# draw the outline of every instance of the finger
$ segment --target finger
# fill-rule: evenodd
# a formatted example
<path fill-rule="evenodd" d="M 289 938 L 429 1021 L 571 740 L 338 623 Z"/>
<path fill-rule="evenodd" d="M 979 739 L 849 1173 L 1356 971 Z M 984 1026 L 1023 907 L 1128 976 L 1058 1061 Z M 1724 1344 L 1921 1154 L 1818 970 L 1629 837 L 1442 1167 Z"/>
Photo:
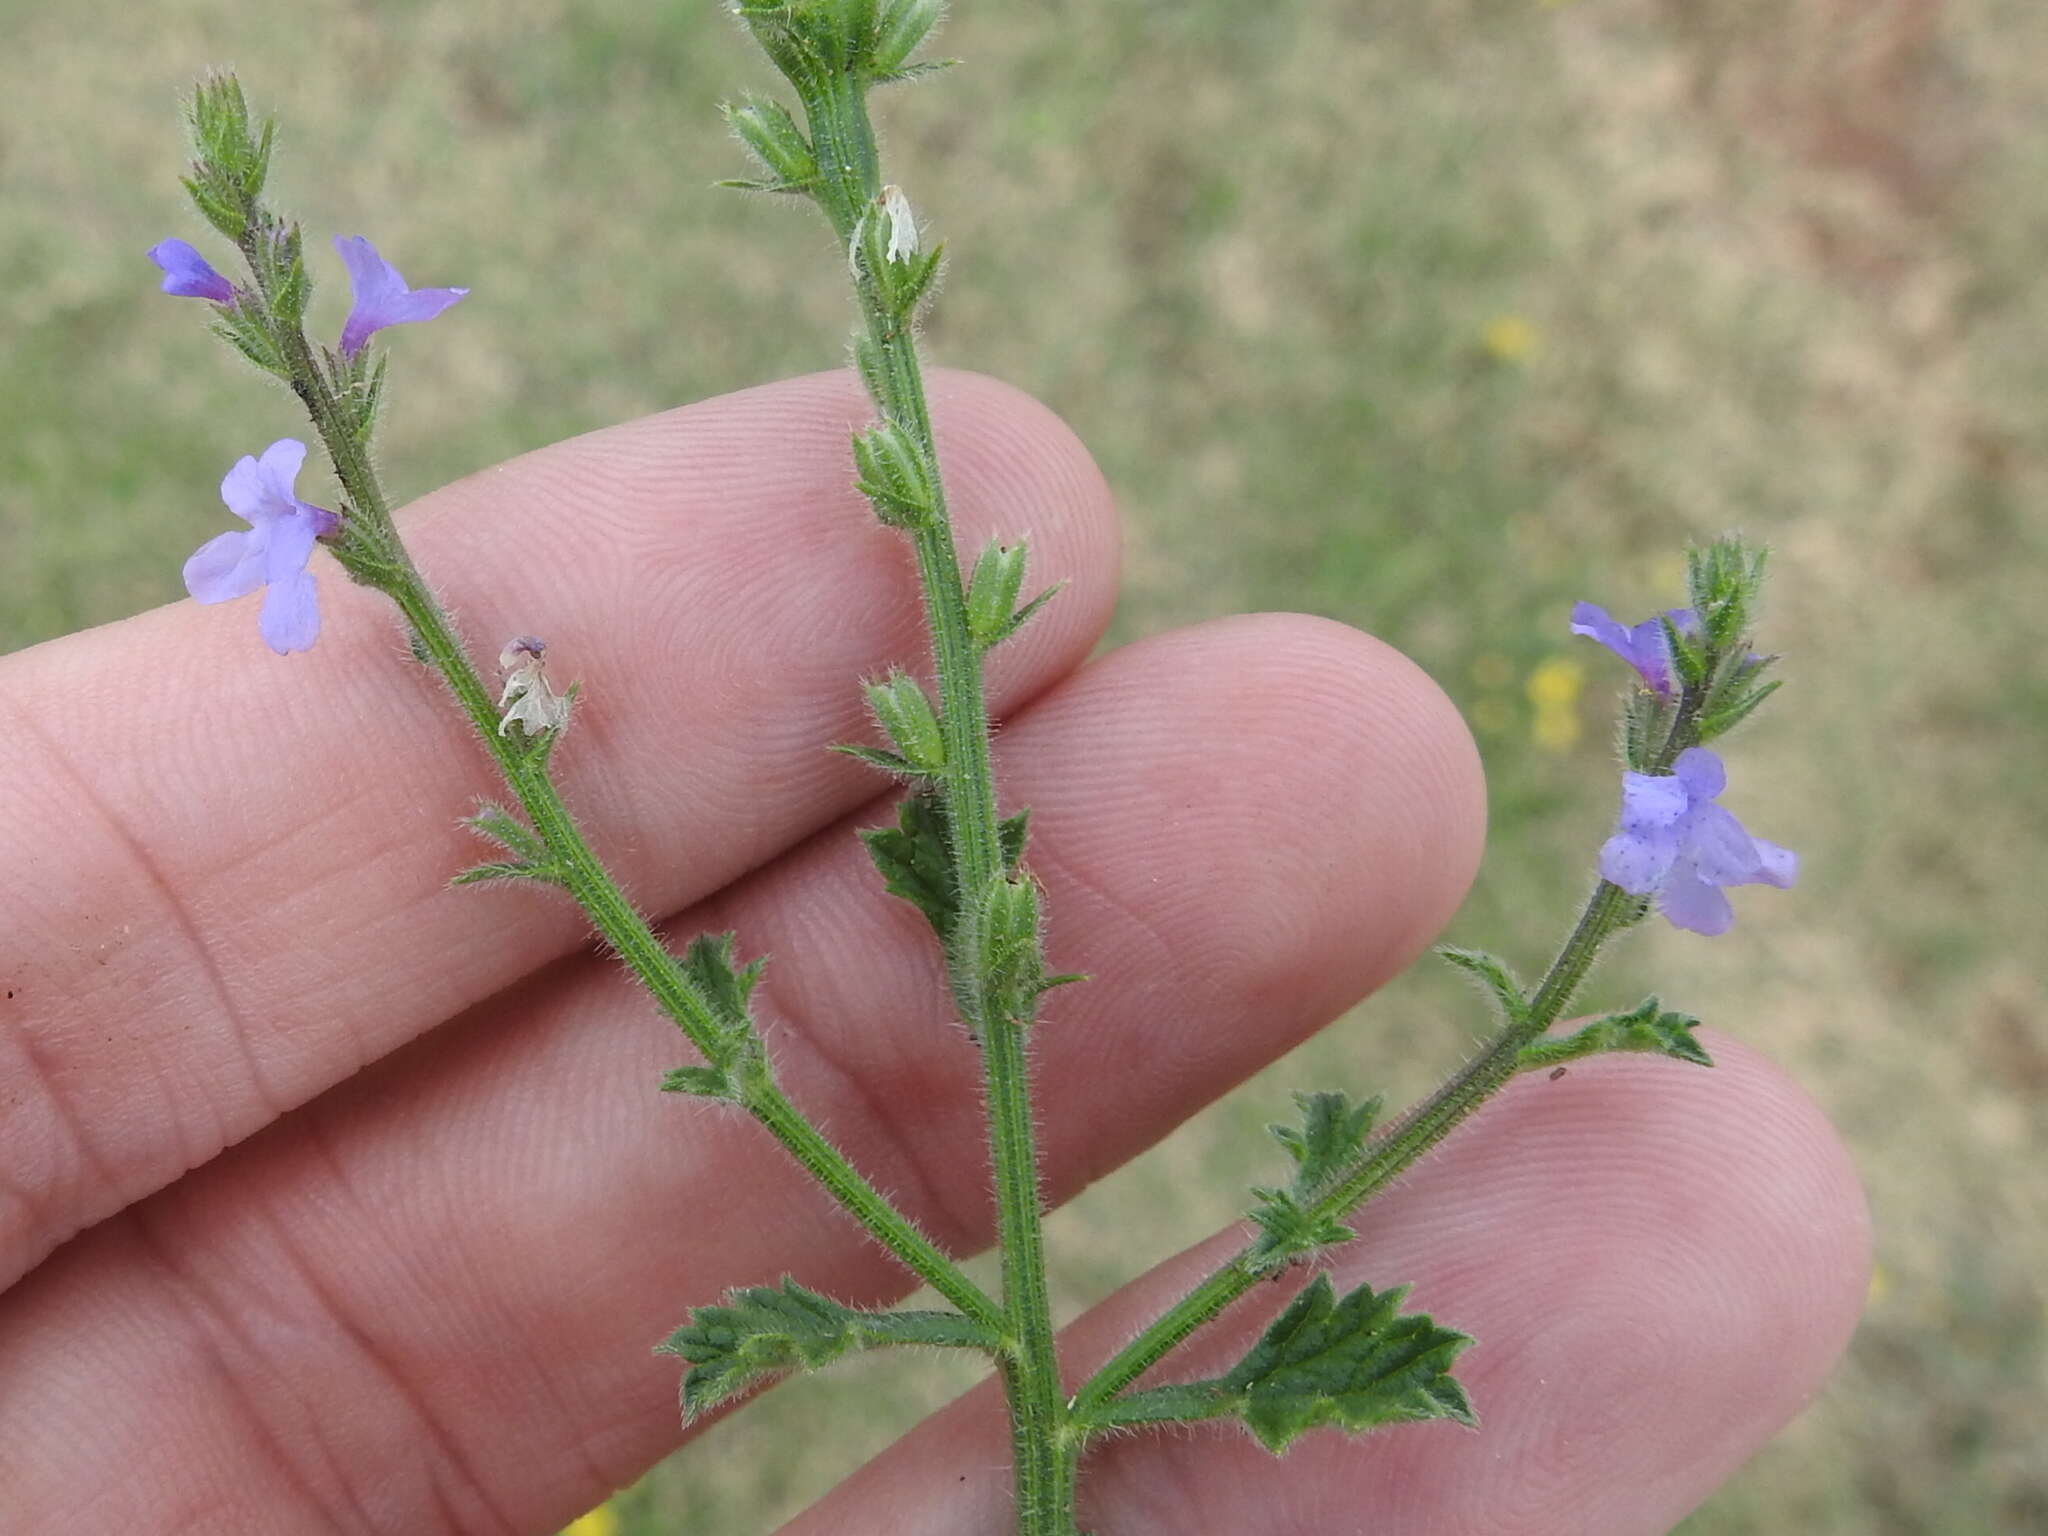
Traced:
<path fill-rule="evenodd" d="M 337 580 L 322 576 L 328 630 L 314 652 L 282 661 L 261 647 L 245 608 L 178 605 L 9 658 L 0 674 L 18 730 L 0 734 L 0 863 L 24 874 L 0 931 L 0 1074 L 12 1092 L 0 1150 L 0 1285 L 74 1230 L 164 1183 L 384 1053 L 582 941 L 586 926 L 569 903 L 446 887 L 452 873 L 492 855 L 456 823 L 496 787 L 488 762 L 430 673 L 404 660 L 382 598 Z M 872 794 L 872 775 L 823 747 L 864 733 L 856 676 L 919 649 L 915 582 L 901 538 L 878 526 L 850 489 L 846 430 L 867 412 L 849 375 L 820 375 L 728 397 L 560 444 L 436 492 L 405 518 L 420 564 L 457 608 L 480 656 L 513 634 L 542 631 L 559 675 L 590 685 L 558 762 L 566 794 L 634 897 L 663 912 L 701 897 Z M 1031 535 L 1035 577 L 1069 583 L 1059 602 L 996 656 L 996 702 L 1012 706 L 1079 662 L 1101 632 L 1115 584 L 1115 536 L 1108 498 L 1083 449 L 1044 409 L 991 380 L 946 374 L 933 396 L 969 558 L 987 534 Z"/>
<path fill-rule="evenodd" d="M 1354 1223 L 1360 1236 L 1332 1264 L 1339 1288 L 1414 1282 L 1406 1305 L 1477 1337 L 1456 1367 L 1481 1416 L 1477 1432 L 1446 1423 L 1399 1426 L 1358 1438 L 1315 1431 L 1275 1461 L 1238 1430 L 1214 1426 L 1105 1441 L 1085 1464 L 1082 1528 L 1098 1531 L 1372 1532 L 1374 1536 L 1662 1536 L 1814 1397 L 1852 1332 L 1868 1280 L 1869 1217 L 1849 1158 L 1822 1115 L 1798 1087 L 1739 1044 L 1716 1038 L 1712 1073 L 1645 1058 L 1589 1059 L 1559 1081 L 1520 1080 Z M 948 1536 L 1010 1529 L 1001 1401 L 981 1389 L 942 1412 L 787 1528 L 783 1536 Z M 1069 1329 L 1064 1358 L 1097 1364 L 1242 1243 L 1233 1232 L 1149 1274 Z M 1144 1384 L 1222 1375 L 1297 1287 L 1265 1287 L 1149 1376 Z"/>
<path fill-rule="evenodd" d="M 27 1282 L 0 1324 L 0 1457 L 15 1456 L 26 1510 L 54 1509 L 81 1487 L 108 1486 L 107 1528 L 153 1530 L 157 1509 L 206 1505 L 265 1529 L 433 1529 L 493 1519 L 506 1529 L 546 1529 L 631 1476 L 675 1440 L 674 1372 L 646 1352 L 694 1304 L 786 1273 L 850 1303 L 901 1294 L 906 1280 L 745 1118 L 649 1091 L 685 1051 L 610 969 L 579 959 L 345 1086 L 194 1177 L 86 1235 Z M 1015 719 L 998 742 L 1007 802 L 1034 805 L 1033 856 L 1050 892 L 1052 962 L 1099 978 L 1059 993 L 1033 1040 L 1049 1194 L 1062 1197 L 1309 1032 L 1413 955 L 1457 903 L 1479 852 L 1479 779 L 1469 736 L 1428 680 L 1382 646 L 1322 620 L 1229 621 L 1132 647 L 1094 665 Z M 845 826 L 812 841 L 676 926 L 739 926 L 748 952 L 775 956 L 756 999 L 786 1089 L 942 1246 L 976 1248 L 989 1234 L 976 1053 L 951 1022 L 929 935 L 909 908 L 884 900 Z M 172 1424 L 151 1408 L 175 1383 L 181 1410 Z M 90 1416 L 90 1441 L 64 1431 Z"/>

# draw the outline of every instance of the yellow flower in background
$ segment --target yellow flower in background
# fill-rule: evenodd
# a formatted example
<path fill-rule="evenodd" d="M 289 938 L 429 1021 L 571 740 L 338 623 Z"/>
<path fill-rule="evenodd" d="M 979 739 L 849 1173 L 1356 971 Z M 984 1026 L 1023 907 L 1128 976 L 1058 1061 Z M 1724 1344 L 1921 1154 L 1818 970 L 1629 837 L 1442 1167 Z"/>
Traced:
<path fill-rule="evenodd" d="M 1480 336 L 1482 346 L 1489 355 L 1503 362 L 1520 363 L 1527 361 L 1538 349 L 1541 338 L 1535 326 L 1523 316 L 1509 314 L 1495 317 L 1483 327 Z"/>
<path fill-rule="evenodd" d="M 1580 722 L 1577 704 L 1584 686 L 1585 672 L 1576 661 L 1565 658 L 1550 658 L 1539 664 L 1531 673 L 1525 687 L 1526 695 L 1533 707 L 1532 737 L 1538 748 L 1562 754 L 1576 745 L 1580 735 Z"/>
<path fill-rule="evenodd" d="M 597 1507 L 575 1521 L 562 1532 L 560 1536 L 618 1536 L 622 1528 L 619 1516 L 608 1501 Z"/>

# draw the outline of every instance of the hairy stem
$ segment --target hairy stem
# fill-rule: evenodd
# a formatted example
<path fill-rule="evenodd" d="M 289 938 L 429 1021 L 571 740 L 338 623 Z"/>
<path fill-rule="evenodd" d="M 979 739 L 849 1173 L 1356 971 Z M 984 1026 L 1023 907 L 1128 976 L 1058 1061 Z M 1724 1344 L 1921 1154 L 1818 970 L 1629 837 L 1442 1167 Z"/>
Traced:
<path fill-rule="evenodd" d="M 546 849 L 558 880 L 664 1013 L 702 1051 L 710 1055 L 721 1029 L 711 1006 L 590 848 L 552 783 L 545 758 L 524 735 L 516 740 L 500 731 L 496 704 L 452 625 L 411 560 L 398 534 L 374 469 L 300 327 L 279 325 L 276 336 L 294 391 L 305 406 L 350 503 L 349 529 L 356 571 L 396 602 L 412 634 L 415 652 L 443 678 Z M 1003 1310 L 863 1177 L 802 1115 L 760 1066 L 743 1083 L 743 1105 L 888 1251 L 966 1316 L 997 1332 L 1003 1328 Z M 264 268 L 252 260 L 260 284 Z"/>
<path fill-rule="evenodd" d="M 934 514 L 910 528 L 932 647 L 945 758 L 942 781 L 961 918 L 947 957 L 963 1023 L 981 1045 L 991 1164 L 995 1184 L 1007 1346 L 999 1361 L 1011 1417 L 1018 1527 L 1023 1536 L 1067 1536 L 1073 1529 L 1074 1465 L 1059 1382 L 1047 1285 L 1025 1035 L 1030 1021 L 987 1007 L 988 983 L 979 971 L 975 938 L 976 902 L 1005 872 L 992 774 L 981 650 L 970 633 L 964 584 L 941 485 L 933 477 Z M 851 246 L 882 189 L 863 79 L 849 71 L 821 71 L 811 78 L 793 78 L 805 108 L 821 175 L 816 196 L 837 234 Z M 881 415 L 911 436 L 931 465 L 937 458 L 910 317 L 893 309 L 856 260 L 856 292 L 866 344 L 883 365 L 867 374 L 873 400 Z"/>
<path fill-rule="evenodd" d="M 1310 1209 L 1313 1217 L 1342 1217 L 1355 1209 L 1403 1173 L 1515 1075 L 1520 1049 L 1544 1033 L 1560 1016 L 1607 938 L 1641 918 L 1642 901 L 1604 880 L 1596 888 L 1531 1001 L 1526 1018 L 1503 1028 L 1481 1053 L 1442 1086 L 1371 1140 L 1361 1160 Z M 1094 1428 L 1118 1422 L 1108 1403 L 1173 1348 L 1270 1275 L 1255 1264 L 1257 1249 L 1248 1244 L 1138 1335 L 1090 1378 L 1074 1399 L 1075 1411 Z"/>

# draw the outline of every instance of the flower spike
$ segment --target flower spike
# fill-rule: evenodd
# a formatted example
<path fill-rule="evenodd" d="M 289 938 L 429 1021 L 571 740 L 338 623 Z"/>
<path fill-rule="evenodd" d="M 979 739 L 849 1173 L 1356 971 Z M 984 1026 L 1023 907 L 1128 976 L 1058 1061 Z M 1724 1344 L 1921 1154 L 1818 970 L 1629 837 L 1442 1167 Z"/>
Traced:
<path fill-rule="evenodd" d="M 396 268 L 384 260 L 367 238 L 335 236 L 333 246 L 348 271 L 354 301 L 340 338 L 340 351 L 349 358 L 357 355 L 375 331 L 394 325 L 433 319 L 466 295 L 468 288 L 409 289 Z"/>

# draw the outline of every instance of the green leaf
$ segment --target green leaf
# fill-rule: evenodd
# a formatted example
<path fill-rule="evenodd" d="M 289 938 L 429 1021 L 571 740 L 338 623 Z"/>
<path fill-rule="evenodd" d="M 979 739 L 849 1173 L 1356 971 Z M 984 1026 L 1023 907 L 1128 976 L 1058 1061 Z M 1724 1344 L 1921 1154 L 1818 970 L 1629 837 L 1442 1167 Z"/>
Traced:
<path fill-rule="evenodd" d="M 1066 583 L 1062 581 L 1044 589 L 1015 612 L 987 643 L 987 648 L 991 648 L 1018 631 L 1062 590 Z"/>
<path fill-rule="evenodd" d="M 864 828 L 859 834 L 883 880 L 887 891 L 919 908 L 943 943 L 949 943 L 958 924 L 959 900 L 955 890 L 948 820 L 941 795 L 935 790 L 917 790 L 899 804 L 897 828 Z M 1015 872 L 1021 857 L 1027 833 L 1029 810 L 1005 818 L 998 826 L 999 843 L 1006 870 Z"/>
<path fill-rule="evenodd" d="M 556 885 L 562 884 L 561 873 L 553 865 L 508 861 L 485 863 L 470 867 L 450 878 L 449 885 L 453 887 L 504 880 L 527 880 Z"/>
<path fill-rule="evenodd" d="M 1439 946 L 1436 951 L 1440 958 L 1472 975 L 1486 988 L 1500 1006 L 1510 1025 L 1522 1024 L 1527 1018 L 1527 1003 L 1524 990 L 1505 963 L 1489 953 L 1452 946 Z"/>
<path fill-rule="evenodd" d="M 1473 1341 L 1467 1335 L 1436 1326 L 1428 1315 L 1399 1313 L 1406 1286 L 1375 1293 L 1367 1284 L 1337 1300 L 1328 1275 L 1318 1275 L 1295 1299 L 1234 1369 L 1215 1383 L 1235 1414 L 1268 1450 L 1278 1453 L 1305 1430 L 1331 1424 L 1357 1433 L 1390 1423 L 1446 1418 L 1470 1425 L 1477 1422 L 1462 1387 L 1447 1373 L 1455 1357 Z"/>
<path fill-rule="evenodd" d="M 1296 1093 L 1294 1098 L 1303 1115 L 1300 1127 L 1275 1124 L 1267 1128 L 1295 1162 L 1296 1176 L 1289 1188 L 1253 1187 L 1256 1203 L 1248 1215 L 1261 1231 L 1247 1260 L 1257 1272 L 1270 1272 L 1318 1249 L 1350 1241 L 1355 1233 L 1334 1215 L 1314 1213 L 1312 1206 L 1362 1154 L 1365 1140 L 1383 1105 L 1378 1096 L 1355 1104 L 1343 1092 Z"/>
<path fill-rule="evenodd" d="M 834 744 L 828 750 L 857 759 L 887 774 L 913 780 L 931 780 L 934 776 L 929 770 L 919 767 L 896 753 L 855 744 Z"/>
<path fill-rule="evenodd" d="M 864 828 L 859 834 L 890 893 L 918 907 L 942 941 L 949 940 L 959 914 L 947 836 L 947 820 L 939 794 L 920 790 L 906 797 L 899 806 L 897 828 Z"/>
<path fill-rule="evenodd" d="M 1360 1156 L 1365 1138 L 1384 1105 L 1379 1095 L 1355 1104 L 1341 1090 L 1294 1094 L 1295 1102 L 1302 1112 L 1303 1122 L 1299 1128 L 1275 1124 L 1267 1127 L 1298 1166 L 1293 1189 L 1298 1196 L 1318 1194 L 1326 1183 Z"/>
<path fill-rule="evenodd" d="M 1703 743 L 1724 735 L 1745 719 L 1767 698 L 1782 686 L 1782 681 L 1774 679 L 1763 684 L 1726 706 L 1714 709 L 1703 716 L 1697 728 L 1698 739 Z"/>
<path fill-rule="evenodd" d="M 997 827 L 999 848 L 1006 872 L 1014 874 L 1020 864 L 1027 837 L 1029 813 L 1028 807 L 1000 821 Z"/>
<path fill-rule="evenodd" d="M 497 843 L 525 861 L 538 862 L 547 859 L 547 849 L 537 834 L 520 822 L 501 804 L 487 800 L 482 802 L 475 814 L 463 820 L 462 824 L 486 839 Z"/>
<path fill-rule="evenodd" d="M 1355 1232 L 1335 1216 L 1317 1213 L 1292 1190 L 1255 1186 L 1252 1191 L 1258 1201 L 1247 1215 L 1261 1229 L 1245 1261 L 1254 1274 L 1267 1274 L 1281 1270 L 1298 1258 L 1318 1250 L 1347 1243 L 1355 1237 Z"/>
<path fill-rule="evenodd" d="M 747 1003 L 766 965 L 766 957 L 758 957 L 741 968 L 733 964 L 736 934 L 730 931 L 718 935 L 702 934 L 691 941 L 682 960 L 682 969 L 710 1006 L 719 1024 L 732 1033 L 750 1036 L 755 1032 Z"/>
<path fill-rule="evenodd" d="M 894 84 L 911 83 L 956 66 L 961 62 L 957 59 L 949 58 L 921 62 L 870 76 L 870 83 L 877 86 Z"/>
<path fill-rule="evenodd" d="M 763 1046 L 748 1009 L 749 998 L 767 963 L 761 956 L 742 967 L 734 964 L 735 933 L 703 934 L 692 940 L 678 965 L 711 1014 L 716 1034 L 705 1046 L 709 1064 L 674 1069 L 664 1077 L 661 1090 L 742 1101 L 748 1062 L 762 1060 Z"/>
<path fill-rule="evenodd" d="M 769 1376 L 793 1369 L 817 1369 L 853 1351 L 885 1345 L 911 1345 L 995 1349 L 997 1342 L 985 1328 L 954 1312 L 867 1313 L 842 1306 L 784 1276 L 781 1287 L 749 1287 L 729 1292 L 721 1304 L 694 1309 L 689 1321 L 656 1347 L 656 1352 L 676 1355 L 691 1364 L 680 1393 L 685 1414 L 692 1417 L 735 1397 Z"/>
<path fill-rule="evenodd" d="M 678 1093 L 737 1102 L 740 1097 L 740 1088 L 731 1074 L 725 1067 L 709 1065 L 676 1068 L 666 1073 L 659 1088 L 661 1092 Z"/>
<path fill-rule="evenodd" d="M 1519 1072 L 1551 1068 L 1582 1057 L 1605 1052 L 1639 1052 L 1661 1054 L 1696 1065 L 1712 1067 L 1711 1056 L 1693 1035 L 1699 1021 L 1691 1015 L 1662 1010 L 1659 998 L 1653 994 L 1631 1011 L 1600 1017 L 1568 1036 L 1539 1040 L 1522 1048 L 1516 1061 Z"/>

